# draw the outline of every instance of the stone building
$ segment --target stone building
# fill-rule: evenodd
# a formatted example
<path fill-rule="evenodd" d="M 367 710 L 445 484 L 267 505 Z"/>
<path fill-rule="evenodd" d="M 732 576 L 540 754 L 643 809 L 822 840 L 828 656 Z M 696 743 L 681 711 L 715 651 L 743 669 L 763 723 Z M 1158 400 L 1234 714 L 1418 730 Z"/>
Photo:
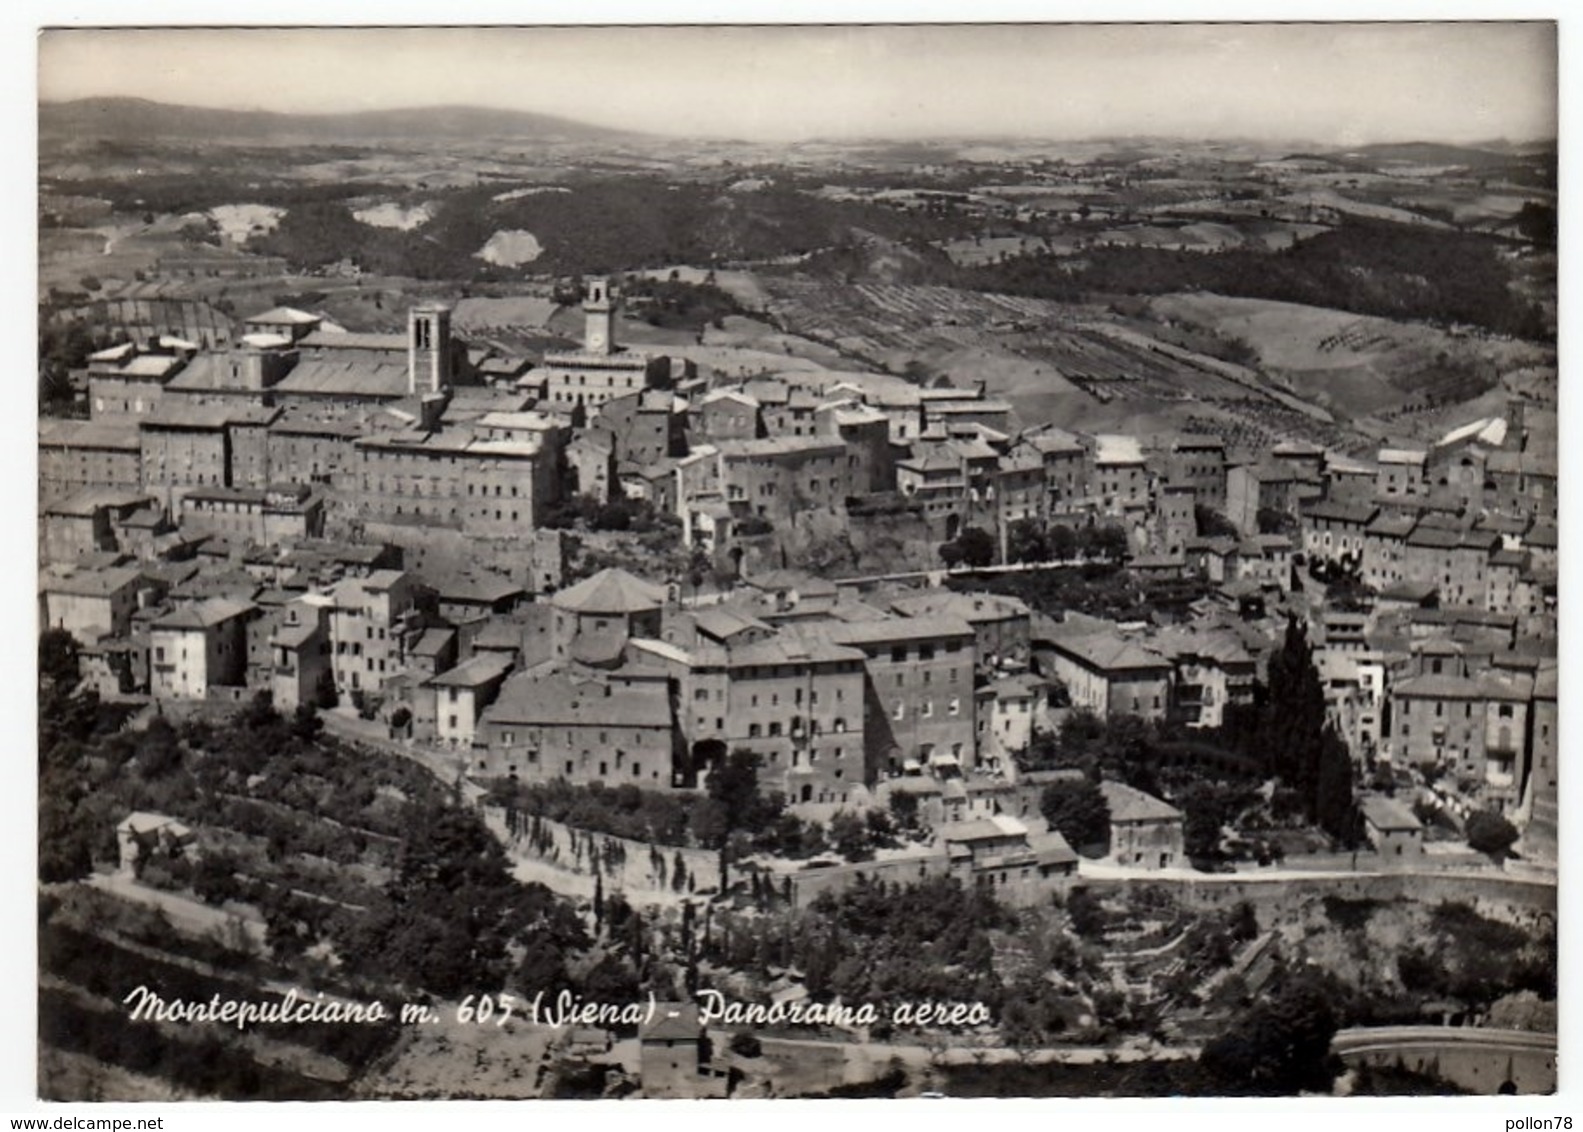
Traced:
<path fill-rule="evenodd" d="M 1159 799 L 1120 782 L 1105 781 L 1100 786 L 1110 810 L 1110 856 L 1119 864 L 1146 869 L 1163 869 L 1180 867 L 1186 863 L 1183 838 L 1183 820 L 1181 811 Z"/>

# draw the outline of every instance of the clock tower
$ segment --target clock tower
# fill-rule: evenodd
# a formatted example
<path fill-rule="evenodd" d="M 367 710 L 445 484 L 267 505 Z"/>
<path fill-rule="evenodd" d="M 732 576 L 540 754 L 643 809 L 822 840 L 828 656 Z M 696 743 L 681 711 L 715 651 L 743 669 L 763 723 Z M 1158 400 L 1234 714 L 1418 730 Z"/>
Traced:
<path fill-rule="evenodd" d="M 600 277 L 591 279 L 586 283 L 583 307 L 586 319 L 585 336 L 585 352 L 589 354 L 608 355 L 614 351 L 613 332 L 613 303 L 607 278 Z"/>

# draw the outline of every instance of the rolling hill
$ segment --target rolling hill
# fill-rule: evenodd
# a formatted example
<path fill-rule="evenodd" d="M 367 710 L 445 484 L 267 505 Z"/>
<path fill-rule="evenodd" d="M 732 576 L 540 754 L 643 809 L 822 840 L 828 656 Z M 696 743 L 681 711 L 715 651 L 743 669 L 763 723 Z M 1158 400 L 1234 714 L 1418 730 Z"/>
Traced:
<path fill-rule="evenodd" d="M 106 97 L 39 104 L 40 139 L 105 137 L 124 141 L 144 139 L 253 142 L 284 141 L 313 144 L 344 144 L 371 141 L 411 141 L 492 138 L 526 140 L 610 141 L 639 135 L 538 113 L 472 106 L 442 106 L 327 114 L 293 114 L 208 108 L 168 104 L 138 98 Z"/>
<path fill-rule="evenodd" d="M 1518 157 L 1511 152 L 1499 152 L 1495 150 L 1430 142 L 1408 142 L 1372 144 L 1353 148 L 1335 155 L 1344 158 L 1350 158 L 1377 164 L 1401 162 L 1432 166 L 1459 166 L 1471 169 L 1480 169 L 1504 167 L 1524 158 Z"/>

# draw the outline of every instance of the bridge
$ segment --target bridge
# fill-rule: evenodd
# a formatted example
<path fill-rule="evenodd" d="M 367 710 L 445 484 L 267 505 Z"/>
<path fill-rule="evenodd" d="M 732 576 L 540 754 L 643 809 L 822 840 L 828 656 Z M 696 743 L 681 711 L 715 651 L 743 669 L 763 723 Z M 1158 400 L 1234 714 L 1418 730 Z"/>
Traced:
<path fill-rule="evenodd" d="M 1556 1088 L 1557 1035 L 1516 1030 L 1475 1027 L 1418 1025 L 1351 1028 L 1336 1032 L 1331 1049 L 1349 1066 L 1399 1067 L 1439 1078 L 1475 1094 L 1552 1094 Z"/>

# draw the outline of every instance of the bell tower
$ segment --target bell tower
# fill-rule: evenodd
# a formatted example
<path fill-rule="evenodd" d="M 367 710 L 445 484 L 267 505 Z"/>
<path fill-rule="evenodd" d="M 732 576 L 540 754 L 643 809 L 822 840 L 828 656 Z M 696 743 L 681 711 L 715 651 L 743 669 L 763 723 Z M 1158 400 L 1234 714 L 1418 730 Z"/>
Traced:
<path fill-rule="evenodd" d="M 408 351 L 408 394 L 413 395 L 426 392 L 440 392 L 450 387 L 452 381 L 451 366 L 451 308 L 441 303 L 427 303 L 413 307 L 409 312 Z"/>
<path fill-rule="evenodd" d="M 585 353 L 598 355 L 608 355 L 614 352 L 613 329 L 613 314 L 614 308 L 608 278 L 596 277 L 588 280 L 585 285 L 585 296 L 583 306 L 586 320 L 585 329 Z"/>

